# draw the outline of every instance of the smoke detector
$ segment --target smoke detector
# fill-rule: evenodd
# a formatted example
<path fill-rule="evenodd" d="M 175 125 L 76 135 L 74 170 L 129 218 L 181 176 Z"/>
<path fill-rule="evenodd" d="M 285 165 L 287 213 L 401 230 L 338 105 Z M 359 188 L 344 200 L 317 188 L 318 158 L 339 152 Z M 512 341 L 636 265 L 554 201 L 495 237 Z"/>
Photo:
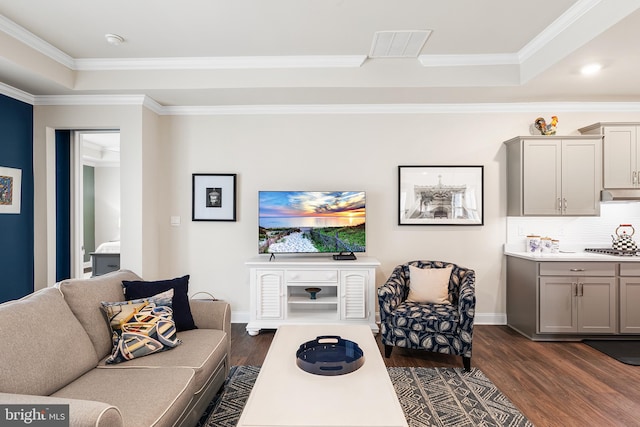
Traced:
<path fill-rule="evenodd" d="M 107 34 L 106 33 L 105 38 L 108 43 L 112 45 L 117 46 L 121 44 L 125 41 L 123 37 L 119 35 L 115 34 Z"/>
<path fill-rule="evenodd" d="M 412 30 L 410 31 L 379 31 L 375 33 L 370 52 L 368 58 L 417 58 L 433 30 Z"/>

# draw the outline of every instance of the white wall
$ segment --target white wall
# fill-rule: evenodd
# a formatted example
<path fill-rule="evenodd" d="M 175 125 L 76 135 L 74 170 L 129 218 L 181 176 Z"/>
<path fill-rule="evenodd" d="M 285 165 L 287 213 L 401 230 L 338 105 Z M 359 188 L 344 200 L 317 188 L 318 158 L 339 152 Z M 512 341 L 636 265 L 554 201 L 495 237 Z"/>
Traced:
<path fill-rule="evenodd" d="M 145 159 L 143 149 L 143 112 L 145 108 L 140 105 L 109 105 L 103 106 L 87 105 L 51 106 L 35 105 L 34 110 L 34 243 L 34 288 L 37 290 L 55 283 L 55 130 L 60 129 L 82 130 L 91 129 L 119 129 L 121 134 L 121 206 L 125 211 L 121 217 L 121 265 L 148 277 L 153 278 L 157 268 L 156 264 L 148 266 L 144 263 L 142 246 L 144 240 L 142 223 L 144 214 L 149 215 L 144 219 L 153 222 L 157 207 L 147 210 L 143 209 L 143 179 Z M 148 168 L 151 172 L 155 172 L 154 166 Z"/>
<path fill-rule="evenodd" d="M 118 240 L 120 239 L 120 176 L 121 171 L 119 167 L 105 167 L 97 166 L 94 168 L 95 186 L 95 236 L 96 248 L 103 243 Z"/>
<path fill-rule="evenodd" d="M 485 106 L 471 106 L 460 113 L 267 114 L 157 115 L 140 106 L 76 107 L 39 106 L 34 109 L 34 160 L 36 196 L 36 288 L 42 287 L 50 248 L 50 212 L 39 214 L 51 198 L 46 176 L 51 167 L 46 142 L 51 129 L 118 128 L 122 134 L 121 192 L 123 264 L 150 280 L 191 274 L 190 292 L 207 291 L 231 303 L 234 321 L 247 321 L 249 308 L 249 279 L 245 261 L 257 255 L 257 192 L 261 190 L 365 190 L 367 194 L 367 254 L 382 261 L 375 280 L 380 286 L 397 264 L 416 259 L 451 261 L 476 270 L 477 323 L 503 323 L 505 319 L 505 282 L 503 246 L 514 232 L 518 241 L 519 224 L 506 217 L 506 156 L 503 141 L 518 135 L 526 135 L 535 117 L 559 115 L 558 134 L 577 134 L 577 129 L 598 121 L 640 121 L 639 113 L 538 111 L 533 104 L 530 112 L 510 112 L 510 105 L 495 105 L 489 113 Z M 398 165 L 484 165 L 484 226 L 398 226 Z M 191 222 L 191 173 L 236 173 L 238 177 L 237 222 Z M 594 229 L 608 230 L 627 214 L 613 218 L 561 219 L 565 229 L 560 241 L 569 242 L 585 220 Z M 525 219 L 526 232 L 535 231 L 536 219 Z M 170 216 L 180 216 L 181 226 L 170 226 Z"/>
<path fill-rule="evenodd" d="M 365 190 L 367 194 L 367 255 L 378 258 L 382 264 L 376 275 L 377 285 L 383 283 L 396 265 L 413 259 L 444 260 L 477 270 L 477 323 L 505 323 L 505 283 L 503 246 L 507 239 L 505 139 L 528 134 L 530 124 L 539 116 L 550 117 L 553 113 L 560 117 L 559 134 L 577 134 L 577 129 L 597 121 L 640 121 L 638 113 L 560 113 L 556 111 L 533 111 L 528 113 L 516 112 L 441 114 L 266 114 L 259 115 L 161 116 L 162 173 L 168 185 L 157 195 L 165 201 L 161 215 L 160 275 L 173 276 L 191 274 L 190 292 L 207 291 L 231 303 L 235 320 L 246 320 L 249 308 L 249 279 L 245 261 L 257 255 L 257 191 L 262 190 Z M 398 226 L 398 165 L 484 165 L 484 226 Z M 238 173 L 238 222 L 191 222 L 191 177 L 192 173 Z M 170 226 L 170 216 L 181 216 L 181 226 Z"/>

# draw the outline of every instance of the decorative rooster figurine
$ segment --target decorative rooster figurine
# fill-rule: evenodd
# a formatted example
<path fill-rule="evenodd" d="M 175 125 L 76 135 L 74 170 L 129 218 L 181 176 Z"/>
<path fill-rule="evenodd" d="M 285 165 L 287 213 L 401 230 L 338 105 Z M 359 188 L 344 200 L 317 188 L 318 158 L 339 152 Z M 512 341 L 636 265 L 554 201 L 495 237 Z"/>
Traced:
<path fill-rule="evenodd" d="M 558 122 L 558 116 L 552 116 L 551 122 L 548 126 L 545 121 L 543 117 L 538 117 L 535 121 L 535 127 L 539 130 L 542 135 L 556 135 L 556 126 Z"/>

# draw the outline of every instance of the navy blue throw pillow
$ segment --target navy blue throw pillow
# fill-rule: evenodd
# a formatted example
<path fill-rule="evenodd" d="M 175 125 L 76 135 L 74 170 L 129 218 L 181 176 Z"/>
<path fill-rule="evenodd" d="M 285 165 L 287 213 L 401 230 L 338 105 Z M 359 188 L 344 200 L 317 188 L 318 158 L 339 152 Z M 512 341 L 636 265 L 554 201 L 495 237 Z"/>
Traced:
<path fill-rule="evenodd" d="M 198 328 L 194 322 L 190 308 L 188 297 L 188 284 L 190 276 L 185 276 L 169 280 L 149 281 L 123 281 L 126 299 L 128 301 L 143 298 L 147 298 L 170 289 L 174 290 L 172 305 L 174 319 L 177 331 L 184 331 Z"/>

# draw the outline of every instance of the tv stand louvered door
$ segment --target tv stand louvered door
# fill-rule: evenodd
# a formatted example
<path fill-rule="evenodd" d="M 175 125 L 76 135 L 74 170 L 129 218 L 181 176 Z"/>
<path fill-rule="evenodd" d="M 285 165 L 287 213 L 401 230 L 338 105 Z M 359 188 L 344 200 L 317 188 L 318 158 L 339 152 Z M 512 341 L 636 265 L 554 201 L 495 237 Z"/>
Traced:
<path fill-rule="evenodd" d="M 367 324 L 375 334 L 379 329 L 375 319 L 376 290 L 375 285 L 375 269 L 381 264 L 375 258 L 363 257 L 350 261 L 336 261 L 329 257 L 289 257 L 280 255 L 271 261 L 267 258 L 260 257 L 249 260 L 246 264 L 250 270 L 250 320 L 246 328 L 247 332 L 254 337 L 262 329 L 275 329 L 284 324 Z M 311 292 L 312 288 L 319 288 L 313 299 Z"/>

